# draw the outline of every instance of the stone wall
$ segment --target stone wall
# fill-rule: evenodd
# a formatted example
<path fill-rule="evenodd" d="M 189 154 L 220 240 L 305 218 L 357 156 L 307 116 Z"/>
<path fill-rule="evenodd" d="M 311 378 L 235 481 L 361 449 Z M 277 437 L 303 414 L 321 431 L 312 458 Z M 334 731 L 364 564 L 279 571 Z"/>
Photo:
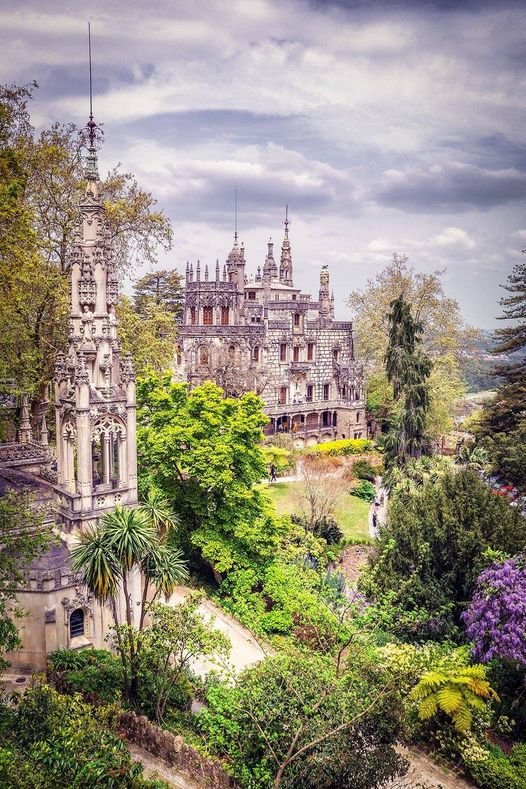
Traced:
<path fill-rule="evenodd" d="M 205 757 L 192 747 L 186 744 L 182 738 L 160 728 L 152 723 L 144 716 L 138 716 L 132 712 L 126 712 L 121 715 L 120 722 L 121 731 L 127 739 L 154 755 L 159 757 L 178 770 L 186 771 L 192 779 L 205 789 L 233 789 L 237 786 L 233 779 L 226 773 L 219 762 Z"/>

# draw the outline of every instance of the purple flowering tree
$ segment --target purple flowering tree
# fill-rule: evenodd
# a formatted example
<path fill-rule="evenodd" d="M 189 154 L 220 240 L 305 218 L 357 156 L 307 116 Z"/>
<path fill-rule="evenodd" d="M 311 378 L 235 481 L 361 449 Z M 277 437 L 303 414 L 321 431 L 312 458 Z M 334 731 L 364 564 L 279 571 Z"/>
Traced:
<path fill-rule="evenodd" d="M 467 635 L 473 643 L 473 657 L 482 662 L 487 662 L 493 658 L 507 658 L 526 666 L 526 557 L 520 554 L 510 559 L 493 565 L 481 573 L 477 580 L 477 588 L 469 607 L 462 616 L 467 628 Z"/>

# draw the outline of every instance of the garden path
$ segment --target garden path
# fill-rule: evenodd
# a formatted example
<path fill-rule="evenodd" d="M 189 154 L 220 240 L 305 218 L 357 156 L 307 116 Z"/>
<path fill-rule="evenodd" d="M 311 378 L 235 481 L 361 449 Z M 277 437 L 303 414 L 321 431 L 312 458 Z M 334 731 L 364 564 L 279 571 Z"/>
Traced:
<path fill-rule="evenodd" d="M 232 645 L 232 650 L 229 662 L 236 670 L 240 671 L 264 658 L 267 654 L 271 654 L 272 650 L 256 640 L 255 636 L 238 622 L 209 600 L 205 599 L 199 608 L 199 613 L 208 621 L 214 620 L 214 626 L 219 630 L 227 635 Z M 188 594 L 194 590 L 185 586 L 178 586 L 168 600 L 168 604 L 175 605 L 182 603 Z M 218 667 L 202 659 L 194 662 L 193 669 L 198 675 L 203 676 L 213 669 Z"/>

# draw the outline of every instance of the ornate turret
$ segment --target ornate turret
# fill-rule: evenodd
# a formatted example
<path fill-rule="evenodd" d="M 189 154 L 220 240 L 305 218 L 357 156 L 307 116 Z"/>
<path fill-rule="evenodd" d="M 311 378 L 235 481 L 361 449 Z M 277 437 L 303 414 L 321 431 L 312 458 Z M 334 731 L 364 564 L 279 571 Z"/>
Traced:
<path fill-rule="evenodd" d="M 270 283 L 272 279 L 278 278 L 278 270 L 273 254 L 273 245 L 272 238 L 270 238 L 268 244 L 267 253 L 264 264 L 263 268 L 262 281 L 265 283 Z"/>
<path fill-rule="evenodd" d="M 55 388 L 58 484 L 61 493 L 62 515 L 67 522 L 80 524 L 84 521 L 91 520 L 118 503 L 135 504 L 137 500 L 135 417 L 135 380 L 131 359 L 121 360 L 115 311 L 118 295 L 118 285 L 109 232 L 100 191 L 96 148 L 97 128 L 91 111 L 87 126 L 88 152 L 85 163 L 86 191 L 79 205 L 79 219 L 69 257 L 70 298 L 69 341 L 67 354 L 58 353 L 55 368 Z"/>
<path fill-rule="evenodd" d="M 239 249 L 237 229 L 234 234 L 234 245 L 226 260 L 226 266 L 228 278 L 228 281 L 236 283 L 238 292 L 242 292 L 244 288 L 245 278 L 245 259 L 244 248 L 243 244 Z"/>
<path fill-rule="evenodd" d="M 285 226 L 285 231 L 284 238 L 281 249 L 280 267 L 279 274 L 279 278 L 282 283 L 289 286 L 293 287 L 291 248 L 288 233 L 288 227 L 289 223 L 288 216 L 288 204 L 286 208 L 284 224 Z"/>
<path fill-rule="evenodd" d="M 329 274 L 328 265 L 323 265 L 320 274 L 319 306 L 319 317 L 321 321 L 329 321 L 331 316 L 331 302 L 329 290 Z"/>

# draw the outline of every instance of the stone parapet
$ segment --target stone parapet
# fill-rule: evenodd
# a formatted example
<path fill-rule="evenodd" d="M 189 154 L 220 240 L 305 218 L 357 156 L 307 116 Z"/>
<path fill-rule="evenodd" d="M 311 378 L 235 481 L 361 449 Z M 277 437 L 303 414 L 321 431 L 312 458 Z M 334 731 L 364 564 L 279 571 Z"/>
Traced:
<path fill-rule="evenodd" d="M 132 712 L 126 712 L 121 715 L 120 722 L 120 730 L 127 739 L 152 754 L 160 758 L 178 770 L 185 772 L 204 789 L 235 789 L 236 783 L 226 772 L 219 761 L 204 756 L 191 746 L 185 743 L 183 738 L 161 728 L 152 723 L 144 716 L 139 716 Z"/>

